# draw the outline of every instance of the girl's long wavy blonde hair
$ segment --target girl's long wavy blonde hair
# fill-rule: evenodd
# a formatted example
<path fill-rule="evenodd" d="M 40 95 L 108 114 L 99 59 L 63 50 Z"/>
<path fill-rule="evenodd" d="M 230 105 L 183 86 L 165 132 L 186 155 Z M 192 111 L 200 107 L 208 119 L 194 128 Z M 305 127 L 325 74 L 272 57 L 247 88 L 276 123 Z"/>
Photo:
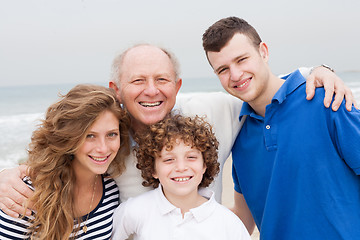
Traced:
<path fill-rule="evenodd" d="M 120 125 L 120 140 L 121 144 L 119 152 L 111 164 L 112 175 L 119 175 L 125 168 L 124 161 L 124 157 L 129 154 L 129 142 L 128 138 L 129 118 L 125 111 L 121 108 L 114 91 L 105 87 L 93 85 L 78 85 L 72 89 L 57 102 L 51 105 L 48 109 L 44 120 L 33 133 L 29 147 L 29 158 L 27 163 L 30 168 L 29 175 L 35 189 L 31 201 L 33 202 L 36 213 L 31 229 L 31 238 L 40 239 L 68 239 L 73 230 L 74 224 L 74 206 L 73 193 L 75 177 L 72 167 L 72 162 L 74 154 L 84 140 L 88 129 L 97 119 L 100 114 L 105 111 L 109 111 L 118 117 Z"/>

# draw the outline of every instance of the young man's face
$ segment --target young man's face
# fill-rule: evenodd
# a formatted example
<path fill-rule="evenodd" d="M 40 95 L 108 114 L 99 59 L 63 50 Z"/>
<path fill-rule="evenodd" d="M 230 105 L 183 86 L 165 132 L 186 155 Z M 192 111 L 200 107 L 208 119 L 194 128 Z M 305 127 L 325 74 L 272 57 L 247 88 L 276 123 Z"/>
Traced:
<path fill-rule="evenodd" d="M 168 56 L 159 48 L 152 46 L 140 46 L 129 50 L 123 60 L 119 89 L 115 89 L 121 102 L 130 113 L 132 120 L 132 126 L 135 131 L 145 125 L 154 124 L 161 120 L 171 111 L 175 104 L 177 94 L 181 86 L 181 79 L 176 80 L 176 75 L 174 71 L 174 67 Z"/>
<path fill-rule="evenodd" d="M 268 55 L 267 46 L 262 42 L 258 48 L 251 43 L 248 37 L 237 32 L 230 41 L 218 52 L 207 52 L 209 61 L 212 66 L 222 85 L 225 90 L 232 95 L 246 102 L 250 103 L 256 101 L 261 94 L 266 91 L 269 74 L 269 69 L 267 65 Z"/>

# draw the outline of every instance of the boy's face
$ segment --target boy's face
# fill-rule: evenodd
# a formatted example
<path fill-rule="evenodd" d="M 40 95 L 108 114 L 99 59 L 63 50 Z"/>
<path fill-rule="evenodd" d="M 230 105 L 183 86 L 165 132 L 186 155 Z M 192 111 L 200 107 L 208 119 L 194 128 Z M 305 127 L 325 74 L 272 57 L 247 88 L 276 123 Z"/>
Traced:
<path fill-rule="evenodd" d="M 198 187 L 201 182 L 206 169 L 203 158 L 202 153 L 197 149 L 185 144 L 181 139 L 177 139 L 171 151 L 167 151 L 164 146 L 159 157 L 157 157 L 155 161 L 155 173 L 152 177 L 159 179 L 165 195 L 170 202 L 198 195 Z"/>
<path fill-rule="evenodd" d="M 255 47 L 247 36 L 246 36 L 237 32 L 219 52 L 208 52 L 208 59 L 216 74 L 220 80 L 223 87 L 230 94 L 246 102 L 250 103 L 257 100 L 260 95 L 266 90 L 269 76 L 269 69 L 267 64 L 268 58 L 268 50 L 265 43 L 261 43 L 259 47 Z"/>

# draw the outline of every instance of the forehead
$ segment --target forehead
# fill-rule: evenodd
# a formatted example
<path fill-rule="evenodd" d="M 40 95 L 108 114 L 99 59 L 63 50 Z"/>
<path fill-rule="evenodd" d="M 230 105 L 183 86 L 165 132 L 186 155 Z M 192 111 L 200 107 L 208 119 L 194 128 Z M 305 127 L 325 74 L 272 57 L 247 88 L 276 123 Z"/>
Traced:
<path fill-rule="evenodd" d="M 170 77 L 175 77 L 175 72 L 174 67 L 168 55 L 163 51 L 159 48 L 154 46 L 139 46 L 129 50 L 126 54 L 123 59 L 122 66 L 122 74 L 127 76 L 142 75 L 167 75 Z"/>
<path fill-rule="evenodd" d="M 234 60 L 238 57 L 256 51 L 256 49 L 249 38 L 245 35 L 240 33 L 236 33 L 219 52 L 215 52 L 209 51 L 208 53 L 208 57 L 210 62 L 214 68 L 214 69 L 221 65 L 225 62 Z"/>

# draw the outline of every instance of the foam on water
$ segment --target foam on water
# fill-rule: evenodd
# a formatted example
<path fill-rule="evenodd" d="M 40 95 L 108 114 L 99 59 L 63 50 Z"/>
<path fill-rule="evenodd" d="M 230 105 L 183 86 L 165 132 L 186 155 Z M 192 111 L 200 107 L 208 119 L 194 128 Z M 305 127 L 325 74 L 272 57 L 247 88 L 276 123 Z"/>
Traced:
<path fill-rule="evenodd" d="M 7 116 L 0 116 L 0 132 L 2 136 L 0 139 L 0 168 L 10 167 L 25 159 L 27 155 L 26 150 L 27 146 L 30 141 L 31 135 L 36 126 L 36 125 L 40 123 L 40 119 L 43 118 L 43 113 L 34 113 L 30 114 L 23 114 Z"/>

